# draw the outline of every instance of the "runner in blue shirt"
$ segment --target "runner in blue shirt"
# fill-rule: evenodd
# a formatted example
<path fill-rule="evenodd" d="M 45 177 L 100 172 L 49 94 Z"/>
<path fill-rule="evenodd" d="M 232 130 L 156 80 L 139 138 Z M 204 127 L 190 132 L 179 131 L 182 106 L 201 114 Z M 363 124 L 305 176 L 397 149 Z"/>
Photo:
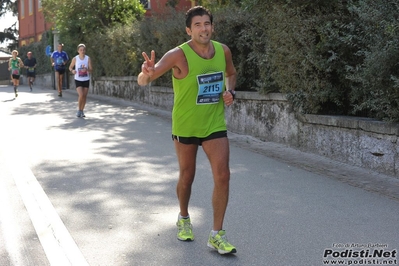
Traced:
<path fill-rule="evenodd" d="M 52 63 L 52 66 L 54 66 L 56 77 L 57 82 L 58 96 L 62 98 L 62 84 L 63 76 L 65 72 L 66 68 L 66 65 L 69 60 L 69 58 L 66 52 L 62 50 L 64 45 L 60 42 L 57 48 L 57 49 L 58 50 L 53 52 L 50 58 Z"/>

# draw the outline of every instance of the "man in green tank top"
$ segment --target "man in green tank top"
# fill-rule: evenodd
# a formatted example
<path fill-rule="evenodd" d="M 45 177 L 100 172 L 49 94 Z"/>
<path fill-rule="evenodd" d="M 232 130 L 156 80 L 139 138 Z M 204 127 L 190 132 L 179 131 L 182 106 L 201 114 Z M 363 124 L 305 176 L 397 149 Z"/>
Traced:
<path fill-rule="evenodd" d="M 188 209 L 192 185 L 194 180 L 198 147 L 201 145 L 209 160 L 214 181 L 214 187 L 212 199 L 213 211 L 213 227 L 209 235 L 207 245 L 221 254 L 235 253 L 236 249 L 227 239 L 223 224 L 229 196 L 229 182 L 230 178 L 229 157 L 229 142 L 227 136 L 227 129 L 224 114 L 224 108 L 231 105 L 235 99 L 236 72 L 232 59 L 231 51 L 226 45 L 210 40 L 214 31 L 212 14 L 209 10 L 201 6 L 196 6 L 186 12 L 186 32 L 192 39 L 168 52 L 155 64 L 155 52 L 151 50 L 151 58 L 143 52 L 144 61 L 141 72 L 138 77 L 138 85 L 146 85 L 172 69 L 172 73 L 174 96 L 174 104 L 172 114 L 172 135 L 179 165 L 180 171 L 177 187 L 177 195 L 180 207 L 177 224 L 178 229 L 177 238 L 183 241 L 190 241 L 194 240 L 190 215 Z"/>

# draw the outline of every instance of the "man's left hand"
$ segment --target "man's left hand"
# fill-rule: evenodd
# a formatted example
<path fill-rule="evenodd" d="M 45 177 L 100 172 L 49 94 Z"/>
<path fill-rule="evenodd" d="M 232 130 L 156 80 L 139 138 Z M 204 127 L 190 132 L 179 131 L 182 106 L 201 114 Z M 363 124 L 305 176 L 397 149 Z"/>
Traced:
<path fill-rule="evenodd" d="M 223 98 L 224 102 L 226 105 L 227 106 L 228 106 L 232 105 L 234 101 L 233 96 L 229 91 L 225 91 L 223 94 Z"/>

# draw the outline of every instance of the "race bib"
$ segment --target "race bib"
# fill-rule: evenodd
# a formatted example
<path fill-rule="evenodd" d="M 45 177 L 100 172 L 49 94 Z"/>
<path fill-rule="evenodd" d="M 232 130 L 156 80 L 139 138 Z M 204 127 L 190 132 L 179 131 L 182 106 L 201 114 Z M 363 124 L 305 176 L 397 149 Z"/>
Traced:
<path fill-rule="evenodd" d="M 64 60 L 60 57 L 59 56 L 56 60 L 56 64 L 59 66 L 62 66 L 64 62 Z"/>
<path fill-rule="evenodd" d="M 87 69 L 85 65 L 80 65 L 82 66 L 78 68 L 78 76 L 81 77 L 88 77 L 88 73 Z"/>
<path fill-rule="evenodd" d="M 28 72 L 33 73 L 34 72 L 34 68 L 33 67 L 29 67 L 28 70 Z"/>
<path fill-rule="evenodd" d="M 218 72 L 216 73 L 199 75 L 197 76 L 198 90 L 197 101 L 197 105 L 208 104 L 214 104 L 219 103 L 220 99 L 220 94 L 223 90 L 224 80 L 224 72 Z"/>
<path fill-rule="evenodd" d="M 19 69 L 13 69 L 12 71 L 12 75 L 19 75 Z"/>

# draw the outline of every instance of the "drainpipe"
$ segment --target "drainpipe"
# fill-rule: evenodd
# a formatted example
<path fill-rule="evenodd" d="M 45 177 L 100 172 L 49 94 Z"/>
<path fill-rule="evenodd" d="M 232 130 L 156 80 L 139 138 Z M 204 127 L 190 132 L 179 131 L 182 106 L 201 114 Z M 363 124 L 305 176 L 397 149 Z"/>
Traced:
<path fill-rule="evenodd" d="M 36 8 L 36 1 L 33 1 L 33 10 L 34 26 L 34 40 L 35 38 L 34 42 L 38 41 L 37 40 L 37 30 L 36 26 L 37 28 L 36 23 L 37 25 L 36 20 L 37 15 Z"/>

